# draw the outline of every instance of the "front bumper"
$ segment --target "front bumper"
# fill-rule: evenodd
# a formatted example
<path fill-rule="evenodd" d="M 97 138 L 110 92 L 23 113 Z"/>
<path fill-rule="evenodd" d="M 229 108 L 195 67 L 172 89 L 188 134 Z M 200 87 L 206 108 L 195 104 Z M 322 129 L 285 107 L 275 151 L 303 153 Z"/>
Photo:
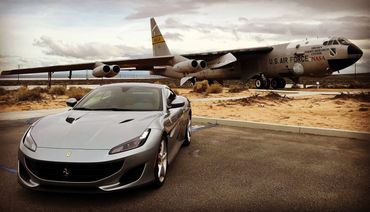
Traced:
<path fill-rule="evenodd" d="M 161 139 L 161 132 L 157 130 L 152 130 L 150 135 L 144 145 L 138 148 L 125 152 L 109 155 L 109 150 L 88 150 L 74 149 L 70 150 L 62 149 L 39 148 L 34 152 L 30 151 L 21 144 L 18 156 L 18 180 L 21 185 L 27 188 L 34 190 L 70 192 L 108 192 L 130 188 L 149 183 L 154 180 L 154 170 L 159 143 Z"/>

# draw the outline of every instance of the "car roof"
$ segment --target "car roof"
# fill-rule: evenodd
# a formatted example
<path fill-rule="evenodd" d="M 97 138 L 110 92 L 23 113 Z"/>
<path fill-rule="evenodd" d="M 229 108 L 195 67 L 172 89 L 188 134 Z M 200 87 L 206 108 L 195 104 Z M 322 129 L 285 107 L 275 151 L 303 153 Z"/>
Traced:
<path fill-rule="evenodd" d="M 114 83 L 101 86 L 102 87 L 138 87 L 155 88 L 165 88 L 168 86 L 166 85 L 161 84 L 147 83 L 133 83 L 130 82 L 126 83 Z"/>

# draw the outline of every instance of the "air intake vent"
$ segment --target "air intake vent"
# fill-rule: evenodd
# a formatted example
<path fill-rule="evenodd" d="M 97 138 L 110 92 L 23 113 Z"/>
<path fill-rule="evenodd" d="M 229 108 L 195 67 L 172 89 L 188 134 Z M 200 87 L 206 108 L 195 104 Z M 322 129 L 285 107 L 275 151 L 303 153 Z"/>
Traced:
<path fill-rule="evenodd" d="M 135 119 L 126 119 L 128 120 L 121 121 L 120 124 L 122 123 L 126 123 L 131 121 Z"/>

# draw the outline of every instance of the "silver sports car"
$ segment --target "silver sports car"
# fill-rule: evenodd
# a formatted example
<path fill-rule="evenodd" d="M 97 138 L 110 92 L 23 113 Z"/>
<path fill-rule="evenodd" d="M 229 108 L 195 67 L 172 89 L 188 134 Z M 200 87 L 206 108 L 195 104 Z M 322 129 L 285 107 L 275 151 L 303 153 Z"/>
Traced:
<path fill-rule="evenodd" d="M 181 146 L 189 145 L 191 141 L 191 105 L 187 98 L 175 94 L 169 87 L 162 85 L 139 83 L 123 83 L 102 86 L 90 92 L 79 101 L 72 99 L 67 100 L 67 104 L 73 108 L 63 113 L 47 116 L 37 121 L 27 130 L 20 143 L 18 162 L 18 179 L 21 185 L 35 190 L 62 191 L 113 191 L 150 183 L 160 187 L 166 179 L 167 167 L 175 157 Z"/>

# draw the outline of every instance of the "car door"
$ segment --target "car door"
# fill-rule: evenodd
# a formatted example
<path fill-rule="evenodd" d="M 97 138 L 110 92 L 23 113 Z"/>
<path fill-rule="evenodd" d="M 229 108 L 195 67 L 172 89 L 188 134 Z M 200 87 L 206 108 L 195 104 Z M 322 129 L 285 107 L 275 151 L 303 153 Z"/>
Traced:
<path fill-rule="evenodd" d="M 182 145 L 181 141 L 181 135 L 182 121 L 183 109 L 181 108 L 170 108 L 170 103 L 177 98 L 176 94 L 172 91 L 166 87 L 165 92 L 165 98 L 167 103 L 166 120 L 165 124 L 166 130 L 168 133 L 168 152 L 169 156 L 168 157 L 170 162 L 172 160 L 181 146 Z"/>

